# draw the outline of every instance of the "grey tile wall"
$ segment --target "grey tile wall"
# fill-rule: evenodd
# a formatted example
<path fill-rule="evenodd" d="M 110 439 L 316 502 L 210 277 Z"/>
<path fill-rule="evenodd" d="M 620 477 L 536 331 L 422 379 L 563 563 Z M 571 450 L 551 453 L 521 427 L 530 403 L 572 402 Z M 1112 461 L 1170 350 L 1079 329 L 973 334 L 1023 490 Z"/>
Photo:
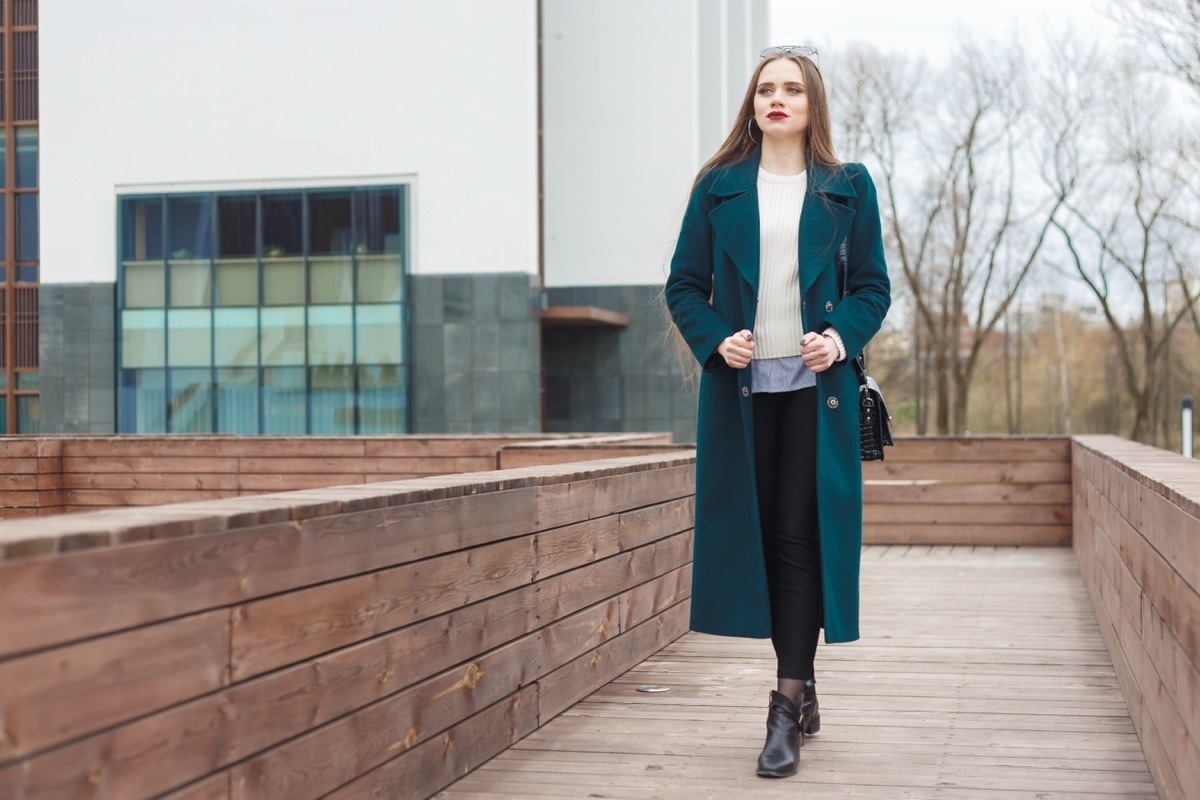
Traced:
<path fill-rule="evenodd" d="M 628 328 L 547 328 L 543 333 L 543 355 L 546 373 L 547 430 L 554 432 L 607 431 L 671 431 L 678 442 L 695 442 L 696 393 L 697 379 L 687 377 L 694 370 L 690 354 L 681 360 L 676 354 L 671 323 L 660 300 L 659 286 L 554 287 L 548 290 L 549 305 L 590 305 L 630 315 Z"/>
<path fill-rule="evenodd" d="M 525 273 L 475 275 L 420 275 L 411 277 L 412 307 L 412 336 L 411 340 L 413 423 L 414 433 L 482 433 L 539 431 L 541 427 L 540 395 L 541 355 L 538 346 L 539 318 L 536 276 Z"/>
<path fill-rule="evenodd" d="M 115 433 L 116 380 L 115 369 L 115 283 L 95 283 L 91 284 L 42 284 L 39 291 L 39 359 L 41 406 L 41 431 L 45 433 Z"/>

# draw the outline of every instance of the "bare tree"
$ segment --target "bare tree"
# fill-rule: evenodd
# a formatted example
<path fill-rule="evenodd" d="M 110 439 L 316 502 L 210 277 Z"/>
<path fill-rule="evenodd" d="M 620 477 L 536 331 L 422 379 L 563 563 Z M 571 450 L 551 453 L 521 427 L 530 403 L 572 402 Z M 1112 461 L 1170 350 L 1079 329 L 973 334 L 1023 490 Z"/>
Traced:
<path fill-rule="evenodd" d="M 965 432 L 970 391 L 982 346 L 1001 320 L 1035 265 L 1055 216 L 1074 187 L 1070 181 L 1053 182 L 1053 193 L 1025 179 L 1032 122 L 1026 97 L 1030 63 L 1019 47 L 963 41 L 952 64 L 920 86 L 921 65 L 867 51 L 850 60 L 849 90 L 841 116 L 855 126 L 849 139 L 877 168 L 891 262 L 898 267 L 910 300 L 914 326 L 918 434 L 927 432 L 927 412 L 932 405 L 936 433 Z"/>
<path fill-rule="evenodd" d="M 1184 209 L 1195 192 L 1194 173 L 1185 167 L 1195 142 L 1170 123 L 1168 96 L 1162 86 L 1124 66 L 1107 83 L 1111 92 L 1104 102 L 1104 169 L 1095 171 L 1083 201 L 1068 203 L 1061 218 L 1053 222 L 1063 238 L 1071 266 L 1095 299 L 1113 335 L 1114 354 L 1125 388 L 1135 407 L 1130 438 L 1154 444 L 1157 419 L 1163 406 L 1158 400 L 1170 368 L 1170 342 L 1179 322 L 1196 313 L 1187 270 L 1195 239 L 1180 222 L 1192 216 Z M 1167 283 L 1181 279 L 1184 302 L 1166 303 Z"/>
<path fill-rule="evenodd" d="M 1200 0 L 1111 0 L 1108 5 L 1109 15 L 1138 42 L 1146 46 L 1151 54 L 1157 57 L 1163 70 L 1180 79 L 1200 95 Z"/>

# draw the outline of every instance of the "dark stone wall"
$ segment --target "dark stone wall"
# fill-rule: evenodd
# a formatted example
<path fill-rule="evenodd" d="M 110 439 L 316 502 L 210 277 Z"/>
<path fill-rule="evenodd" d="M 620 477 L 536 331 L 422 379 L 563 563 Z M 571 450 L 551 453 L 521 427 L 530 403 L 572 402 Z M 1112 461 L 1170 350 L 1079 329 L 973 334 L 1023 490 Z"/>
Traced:
<path fill-rule="evenodd" d="M 631 322 L 627 328 L 547 328 L 543 333 L 543 353 L 546 375 L 546 423 L 548 432 L 617 431 L 671 431 L 678 442 L 695 442 L 696 392 L 698 381 L 685 379 L 685 369 L 675 351 L 673 328 L 659 297 L 659 286 L 557 287 L 548 290 L 549 305 L 588 305 L 628 314 Z M 686 354 L 686 369 L 692 369 L 690 354 Z"/>
<path fill-rule="evenodd" d="M 113 433 L 116 429 L 115 415 L 116 399 L 115 283 L 42 284 L 39 291 L 39 359 L 42 433 Z"/>
<path fill-rule="evenodd" d="M 418 275 L 412 277 L 411 341 L 413 424 L 414 433 L 481 433 L 541 431 L 540 387 L 541 363 L 536 275 L 524 273 L 481 275 Z"/>

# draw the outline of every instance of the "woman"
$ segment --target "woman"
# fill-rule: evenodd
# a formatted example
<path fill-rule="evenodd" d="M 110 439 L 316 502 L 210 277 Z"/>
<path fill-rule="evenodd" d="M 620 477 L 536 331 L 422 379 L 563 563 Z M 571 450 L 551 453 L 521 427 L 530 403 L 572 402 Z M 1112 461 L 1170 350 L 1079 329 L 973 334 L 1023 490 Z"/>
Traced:
<path fill-rule="evenodd" d="M 764 49 L 730 135 L 699 173 L 688 205 L 664 294 L 676 327 L 703 368 L 699 396 L 697 476 L 691 628 L 700 632 L 772 639 L 777 658 L 777 690 L 770 692 L 766 742 L 756 772 L 767 778 L 796 774 L 804 734 L 816 733 L 820 724 L 813 665 L 820 629 L 829 643 L 857 640 L 862 507 L 857 381 L 850 362 L 880 328 L 891 301 L 875 187 L 862 165 L 838 163 L 833 151 L 826 95 L 812 48 L 789 46 Z M 845 286 L 840 286 L 836 255 L 843 241 L 847 247 Z"/>

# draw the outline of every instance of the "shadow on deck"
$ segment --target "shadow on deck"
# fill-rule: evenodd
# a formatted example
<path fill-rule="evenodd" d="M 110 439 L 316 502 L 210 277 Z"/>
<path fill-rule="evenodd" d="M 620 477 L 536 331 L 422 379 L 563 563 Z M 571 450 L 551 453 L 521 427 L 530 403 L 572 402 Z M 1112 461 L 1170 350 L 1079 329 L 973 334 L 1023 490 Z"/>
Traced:
<path fill-rule="evenodd" d="M 774 657 L 769 643 L 687 634 L 441 793 L 440 800 L 496 800 L 500 798 L 658 798 L 662 800 L 746 798 L 952 798 L 959 800 L 1050 798 L 1155 798 L 1156 790 L 1072 551 L 1066 548 L 868 546 L 864 549 L 862 640 L 855 644 L 822 646 L 817 653 L 823 729 L 804 746 L 798 777 L 767 781 L 754 776 L 755 759 L 762 744 L 767 692 L 774 682 Z M 636 689 L 649 683 L 670 687 L 665 694 L 642 694 Z"/>

